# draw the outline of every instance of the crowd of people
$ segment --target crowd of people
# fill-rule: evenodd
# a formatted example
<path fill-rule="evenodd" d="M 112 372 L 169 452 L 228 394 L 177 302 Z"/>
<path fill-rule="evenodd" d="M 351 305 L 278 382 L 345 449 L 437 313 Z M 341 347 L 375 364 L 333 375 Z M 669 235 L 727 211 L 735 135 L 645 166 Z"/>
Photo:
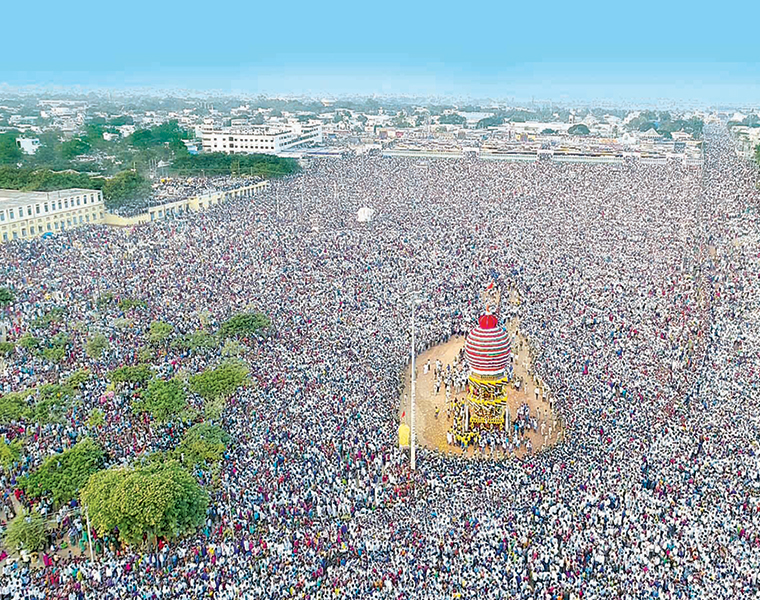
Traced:
<path fill-rule="evenodd" d="M 211 176 L 203 176 L 189 177 L 170 177 L 162 178 L 153 183 L 151 193 L 149 197 L 128 202 L 110 210 L 121 216 L 133 216 L 145 212 L 148 208 L 157 207 L 193 197 L 199 197 L 210 194 L 232 191 L 261 182 L 263 178 L 256 176 L 231 176 L 227 175 Z"/>
<path fill-rule="evenodd" d="M 0 425 L 0 435 L 25 440 L 23 459 L 0 477 L 6 500 L 14 494 L 16 478 L 86 435 L 98 440 L 116 465 L 176 443 L 187 424 L 161 425 L 132 413 L 127 396 L 118 392 L 102 405 L 108 369 L 136 362 L 151 320 L 168 321 L 177 335 L 213 327 L 233 314 L 255 307 L 272 318 L 271 333 L 250 340 L 244 351 L 254 382 L 226 402 L 221 421 L 232 437 L 203 527 L 194 534 L 154 549 L 101 546 L 93 562 L 77 553 L 29 566 L 12 553 L 0 563 L 0 598 L 420 598 L 600 599 L 751 598 L 760 594 L 760 396 L 756 393 L 760 374 L 760 244 L 757 167 L 738 159 L 721 127 L 706 129 L 704 165 L 516 163 L 472 159 L 427 161 L 373 157 L 316 160 L 302 175 L 275 182 L 265 194 L 225 203 L 181 221 L 155 222 L 126 231 L 91 225 L 44 240 L 13 242 L 0 247 L 0 279 L 16 291 L 16 300 L 4 313 L 14 340 L 53 305 L 63 306 L 66 316 L 50 333 L 65 330 L 72 342 L 63 361 L 53 364 L 20 348 L 6 360 L 0 382 L 6 392 L 57 380 L 85 365 L 94 375 L 61 423 L 40 426 L 25 422 Z M 520 328 L 535 350 L 533 370 L 548 386 L 566 430 L 561 443 L 522 460 L 467 460 L 420 448 L 415 472 L 397 445 L 400 376 L 409 358 L 409 290 L 420 290 L 417 316 L 419 352 L 475 325 L 483 285 L 493 279 L 502 289 L 518 289 Z M 190 352 L 170 347 L 151 362 L 159 374 L 194 373 L 223 360 L 219 349 Z M 83 342 L 92 330 L 108 331 L 110 349 L 98 360 L 87 357 Z M 148 307 L 128 311 L 96 302 L 103 294 L 143 300 Z M 105 425 L 89 426 L 86 418 L 93 406 L 104 408 Z M 357 223 L 356 211 L 365 205 L 376 209 L 371 223 Z M 77 511 L 69 526 L 82 531 Z"/>

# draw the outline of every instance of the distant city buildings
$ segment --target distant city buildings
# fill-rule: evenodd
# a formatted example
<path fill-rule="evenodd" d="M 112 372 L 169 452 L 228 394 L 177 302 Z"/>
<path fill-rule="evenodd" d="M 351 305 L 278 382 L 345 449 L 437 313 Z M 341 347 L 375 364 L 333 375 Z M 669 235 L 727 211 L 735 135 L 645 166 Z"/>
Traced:
<path fill-rule="evenodd" d="M 303 123 L 297 121 L 282 125 L 242 125 L 219 128 L 212 126 L 202 126 L 200 130 L 202 137 L 203 152 L 221 152 L 231 154 L 278 154 L 289 149 L 310 144 L 321 144 L 323 139 L 322 123 L 313 121 Z"/>

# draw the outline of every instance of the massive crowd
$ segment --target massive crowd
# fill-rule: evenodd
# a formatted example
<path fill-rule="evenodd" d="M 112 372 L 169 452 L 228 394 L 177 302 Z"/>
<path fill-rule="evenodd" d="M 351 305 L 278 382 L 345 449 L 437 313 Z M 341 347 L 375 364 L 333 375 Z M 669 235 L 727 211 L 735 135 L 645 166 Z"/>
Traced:
<path fill-rule="evenodd" d="M 207 522 L 196 534 L 154 551 L 102 547 L 94 562 L 77 556 L 32 569 L 12 555 L 0 564 L 0 597 L 21 598 L 563 598 L 753 598 L 760 594 L 760 468 L 758 454 L 760 352 L 760 263 L 757 168 L 736 158 L 722 129 L 708 127 L 704 168 L 632 163 L 613 165 L 359 158 L 317 161 L 300 176 L 274 183 L 266 195 L 226 203 L 182 221 L 157 222 L 128 231 L 92 226 L 44 239 L 0 247 L 0 279 L 15 287 L 19 299 L 6 311 L 12 339 L 50 305 L 63 302 L 73 346 L 62 365 L 53 366 L 18 349 L 0 380 L 6 392 L 57 379 L 84 363 L 96 376 L 63 423 L 42 428 L 23 424 L 1 426 L 0 434 L 27 438 L 23 462 L 0 479 L 6 499 L 14 492 L 15 478 L 86 434 L 96 437 L 118 463 L 174 442 L 184 425 L 160 426 L 132 415 L 127 399 L 117 394 L 107 401 L 105 426 L 92 429 L 84 422 L 92 406 L 101 406 L 107 369 L 134 362 L 150 321 L 163 319 L 185 334 L 252 306 L 272 317 L 273 334 L 252 341 L 245 355 L 256 383 L 229 400 L 222 419 L 234 440 L 223 462 L 220 488 L 213 491 Z M 567 432 L 561 444 L 521 461 L 464 460 L 420 449 L 415 473 L 396 447 L 399 383 L 409 347 L 408 291 L 420 289 L 419 350 L 473 326 L 483 285 L 494 276 L 501 287 L 519 289 L 521 328 L 537 352 L 534 371 L 549 385 Z M 195 372 L 222 359 L 216 351 L 196 354 L 170 350 L 153 362 L 159 372 Z M 148 309 L 127 314 L 134 327 L 113 327 L 123 315 L 116 306 L 99 310 L 94 299 L 106 292 L 147 301 Z M 110 332 L 111 350 L 98 361 L 84 355 L 85 325 Z M 362 205 L 377 210 L 371 223 L 355 222 Z M 76 510 L 69 527 L 82 531 Z"/>

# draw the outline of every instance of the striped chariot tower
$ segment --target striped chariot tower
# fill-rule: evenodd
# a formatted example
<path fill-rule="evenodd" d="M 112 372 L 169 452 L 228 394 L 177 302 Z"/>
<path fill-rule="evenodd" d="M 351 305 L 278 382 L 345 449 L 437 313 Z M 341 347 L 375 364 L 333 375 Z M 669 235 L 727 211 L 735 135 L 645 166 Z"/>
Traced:
<path fill-rule="evenodd" d="M 475 431 L 485 429 L 505 429 L 508 425 L 507 387 L 512 375 L 511 356 L 511 340 L 507 331 L 499 322 L 498 317 L 487 310 L 479 317 L 477 326 L 472 329 L 467 337 L 465 345 L 465 354 L 470 370 L 468 381 L 468 392 L 465 402 L 464 432 Z"/>

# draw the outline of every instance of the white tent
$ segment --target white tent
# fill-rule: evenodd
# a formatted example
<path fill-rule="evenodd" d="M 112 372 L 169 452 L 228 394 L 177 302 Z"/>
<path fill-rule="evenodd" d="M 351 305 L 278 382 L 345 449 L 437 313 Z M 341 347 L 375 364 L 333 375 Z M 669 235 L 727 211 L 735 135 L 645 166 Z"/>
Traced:
<path fill-rule="evenodd" d="M 375 210 L 367 206 L 360 208 L 357 214 L 357 218 L 358 222 L 367 222 L 371 221 L 374 215 Z"/>

